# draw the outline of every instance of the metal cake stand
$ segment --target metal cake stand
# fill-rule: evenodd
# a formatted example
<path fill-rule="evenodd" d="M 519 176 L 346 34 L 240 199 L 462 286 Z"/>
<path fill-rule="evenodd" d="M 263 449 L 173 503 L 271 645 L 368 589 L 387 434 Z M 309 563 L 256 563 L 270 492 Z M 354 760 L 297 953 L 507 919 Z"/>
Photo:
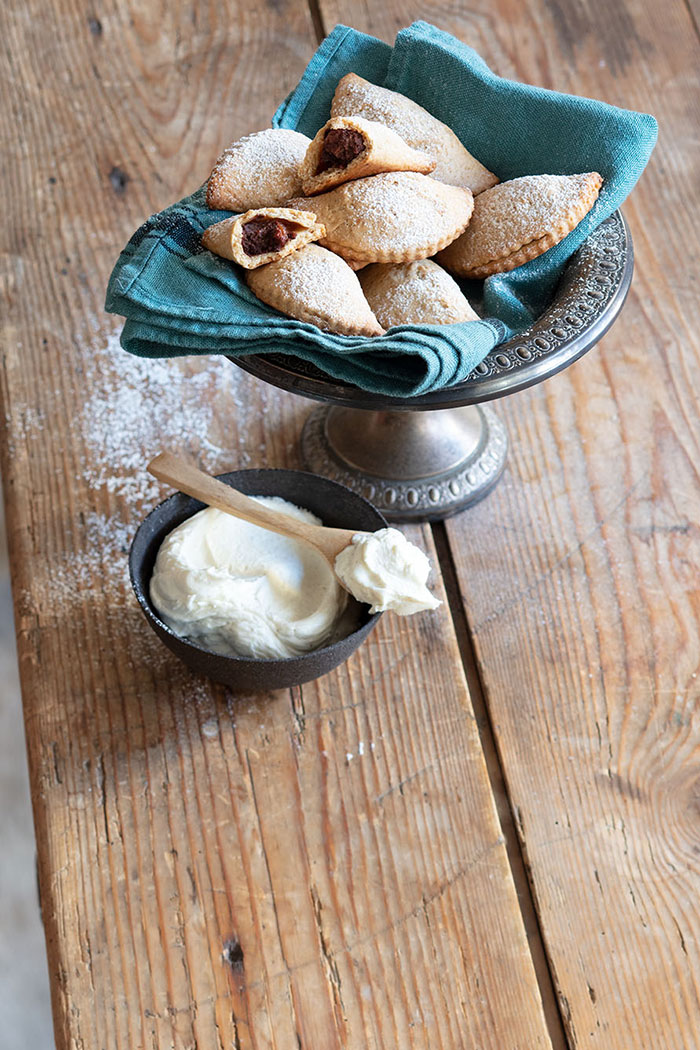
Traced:
<path fill-rule="evenodd" d="M 625 300 L 633 274 L 633 247 L 626 221 L 618 210 L 594 231 L 569 261 L 550 305 L 527 331 L 494 349 L 466 380 L 445 390 L 407 399 L 372 394 L 333 378 L 295 357 L 278 354 L 231 359 L 237 366 L 277 387 L 325 403 L 311 413 L 302 431 L 302 456 L 306 469 L 338 481 L 369 499 L 392 521 L 426 521 L 444 519 L 483 498 L 497 482 L 504 467 L 508 444 L 505 428 L 491 408 L 483 403 L 523 390 L 559 372 L 591 349 L 612 325 Z"/>

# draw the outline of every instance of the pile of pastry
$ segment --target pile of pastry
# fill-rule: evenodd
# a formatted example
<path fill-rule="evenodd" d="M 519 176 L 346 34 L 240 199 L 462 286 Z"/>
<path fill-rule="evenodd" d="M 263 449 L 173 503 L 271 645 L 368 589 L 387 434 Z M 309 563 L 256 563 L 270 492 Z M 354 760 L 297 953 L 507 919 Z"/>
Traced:
<path fill-rule="evenodd" d="M 477 279 L 518 267 L 558 243 L 577 225 L 594 204 L 603 181 L 597 172 L 572 175 L 530 175 L 502 182 L 471 155 L 452 130 L 408 97 L 368 82 L 351 72 L 340 80 L 333 99 L 331 118 L 312 140 L 293 130 L 269 129 L 245 137 L 228 148 L 217 161 L 207 184 L 207 206 L 236 213 L 208 228 L 201 239 L 208 250 L 245 268 L 248 286 L 259 299 L 287 315 L 339 334 L 374 336 L 397 324 L 449 324 L 478 318 L 451 274 Z"/>

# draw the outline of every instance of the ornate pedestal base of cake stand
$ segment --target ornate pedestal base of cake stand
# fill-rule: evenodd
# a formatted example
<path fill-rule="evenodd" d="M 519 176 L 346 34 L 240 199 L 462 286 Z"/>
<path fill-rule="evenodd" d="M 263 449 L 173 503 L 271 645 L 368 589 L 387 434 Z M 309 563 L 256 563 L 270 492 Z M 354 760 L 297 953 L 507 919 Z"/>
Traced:
<path fill-rule="evenodd" d="M 490 407 L 466 406 L 446 411 L 411 412 L 391 411 L 369 411 L 338 406 L 325 406 L 312 412 L 302 431 L 302 457 L 306 469 L 344 483 L 378 506 L 392 520 L 429 520 L 446 517 L 463 509 L 485 496 L 497 481 L 505 465 L 507 442 L 506 430 Z"/>
<path fill-rule="evenodd" d="M 632 281 L 633 250 L 628 228 L 619 211 L 600 225 L 569 261 L 551 304 L 527 331 L 494 349 L 463 383 L 434 393 L 404 400 L 370 393 L 328 376 L 297 358 L 279 354 L 232 359 L 239 367 L 278 387 L 327 404 L 310 415 L 302 433 L 302 455 L 306 469 L 341 482 L 366 497 L 392 521 L 425 521 L 446 518 L 484 497 L 496 483 L 504 467 L 507 449 L 506 429 L 485 402 L 522 390 L 551 376 L 577 360 L 597 343 L 619 314 Z"/>

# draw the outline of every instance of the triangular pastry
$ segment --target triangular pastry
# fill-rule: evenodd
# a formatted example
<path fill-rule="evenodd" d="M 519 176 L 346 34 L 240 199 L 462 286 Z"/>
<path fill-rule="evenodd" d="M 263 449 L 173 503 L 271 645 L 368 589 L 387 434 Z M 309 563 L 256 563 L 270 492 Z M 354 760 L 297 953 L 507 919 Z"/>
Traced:
<path fill-rule="evenodd" d="M 383 124 L 356 116 L 331 118 L 312 140 L 300 169 L 302 188 L 306 196 L 326 191 L 346 181 L 389 171 L 414 171 L 428 175 L 435 167 L 435 161 L 427 155 L 411 148 L 397 133 Z"/>
<path fill-rule="evenodd" d="M 481 164 L 464 146 L 452 130 L 412 100 L 401 94 L 376 85 L 350 72 L 338 82 L 331 109 L 331 117 L 359 115 L 369 120 L 383 123 L 392 129 L 410 146 L 433 157 L 437 163 L 432 176 L 441 182 L 469 188 L 475 195 L 498 182 L 498 178 Z"/>
<path fill-rule="evenodd" d="M 359 277 L 364 294 L 380 324 L 386 329 L 402 324 L 426 324 L 443 325 L 479 319 L 457 284 L 447 272 L 429 258 L 407 263 L 383 265 L 378 263 L 362 270 Z"/>
<path fill-rule="evenodd" d="M 356 275 L 339 256 L 315 244 L 310 244 L 279 261 L 249 272 L 246 277 L 249 287 L 259 299 L 288 316 L 317 325 L 321 329 L 339 334 L 373 336 L 383 334 L 383 330 L 367 303 Z"/>
<path fill-rule="evenodd" d="M 242 215 L 233 216 L 209 227 L 202 235 L 203 246 L 220 256 L 234 261 L 246 269 L 253 269 L 283 258 L 307 244 L 320 238 L 325 232 L 324 226 L 316 221 L 314 213 L 286 208 L 264 208 L 250 210 Z"/>
<path fill-rule="evenodd" d="M 298 132 L 288 129 L 274 129 L 270 128 L 244 137 L 225 150 L 218 159 L 208 180 L 206 201 L 209 208 L 243 212 L 254 208 L 283 205 L 289 198 L 302 192 L 298 170 L 311 140 Z"/>
<path fill-rule="evenodd" d="M 326 234 L 319 243 L 340 255 L 356 270 L 372 262 L 404 262 L 431 256 L 454 240 L 467 227 L 473 208 L 473 198 L 469 190 L 438 182 L 428 176 L 412 172 L 393 172 L 373 176 L 348 182 L 324 194 L 291 200 L 288 206 L 314 212 L 326 229 Z"/>
<path fill-rule="evenodd" d="M 537 257 L 561 241 L 581 220 L 594 205 L 603 181 L 597 171 L 573 175 L 531 175 L 517 178 L 497 185 L 477 197 L 471 222 L 465 233 L 439 254 L 439 262 L 454 273 L 471 278 L 483 278 L 496 273 L 509 271 Z"/>

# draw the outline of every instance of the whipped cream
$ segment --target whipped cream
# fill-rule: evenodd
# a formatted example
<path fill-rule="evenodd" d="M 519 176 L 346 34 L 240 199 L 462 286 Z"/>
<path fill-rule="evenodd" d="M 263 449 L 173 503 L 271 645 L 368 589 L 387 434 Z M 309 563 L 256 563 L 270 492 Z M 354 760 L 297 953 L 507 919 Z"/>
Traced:
<path fill-rule="evenodd" d="M 435 609 L 440 603 L 427 588 L 426 583 L 430 570 L 430 563 L 424 552 L 408 541 L 399 530 L 385 527 L 373 533 L 359 533 L 353 536 L 352 541 L 335 559 L 335 572 L 356 599 L 371 605 L 371 612 L 393 611 L 399 615 L 410 615 L 416 612 Z"/>
<path fill-rule="evenodd" d="M 164 621 L 174 632 L 221 655 L 262 658 L 293 657 L 318 648 L 351 632 L 354 625 L 343 615 L 349 600 L 325 559 L 308 545 L 246 522 L 213 508 L 206 508 L 185 521 L 166 537 L 158 552 L 150 586 L 151 601 Z M 313 514 L 277 497 L 256 497 L 259 503 L 309 523 L 321 524 Z"/>

